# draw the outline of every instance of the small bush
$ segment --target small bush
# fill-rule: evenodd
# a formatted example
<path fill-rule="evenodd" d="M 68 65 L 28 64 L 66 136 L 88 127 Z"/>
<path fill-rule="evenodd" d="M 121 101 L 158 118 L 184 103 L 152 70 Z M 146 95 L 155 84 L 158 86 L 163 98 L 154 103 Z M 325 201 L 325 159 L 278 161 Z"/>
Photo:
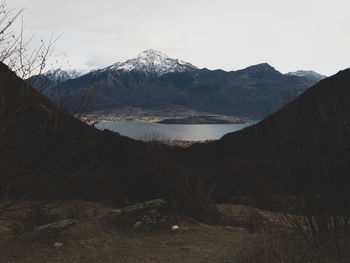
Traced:
<path fill-rule="evenodd" d="M 217 209 L 213 204 L 215 192 L 215 186 L 209 179 L 209 178 L 199 174 L 194 173 L 186 169 L 180 169 L 181 173 L 177 175 L 169 187 L 168 198 L 171 208 L 174 212 L 189 216 L 199 221 L 212 224 L 220 223 L 220 215 Z"/>
<path fill-rule="evenodd" d="M 246 249 L 240 254 L 238 261 L 240 263 L 250 262 L 255 263 L 305 263 L 303 262 L 312 263 L 330 263 L 337 262 L 342 263 L 349 262 L 344 259 L 349 257 L 348 252 L 344 253 L 345 258 L 340 258 L 337 256 L 337 252 L 334 246 L 334 242 L 331 241 L 323 246 L 316 246 L 304 239 L 302 235 L 298 235 L 292 230 L 294 229 L 283 230 L 279 228 L 275 228 L 271 233 L 256 234 L 250 241 L 245 244 Z"/>

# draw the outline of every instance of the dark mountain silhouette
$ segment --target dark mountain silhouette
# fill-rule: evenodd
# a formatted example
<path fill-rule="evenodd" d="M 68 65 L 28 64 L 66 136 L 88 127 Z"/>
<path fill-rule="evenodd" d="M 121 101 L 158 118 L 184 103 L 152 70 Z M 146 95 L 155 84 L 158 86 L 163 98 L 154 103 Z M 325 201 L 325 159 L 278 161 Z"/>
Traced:
<path fill-rule="evenodd" d="M 349 179 L 348 173 L 350 166 L 350 79 L 350 68 L 319 82 L 282 109 L 259 123 L 236 132 L 228 134 L 218 141 L 203 145 L 194 145 L 186 150 L 186 160 L 191 163 L 193 167 L 199 167 L 210 174 L 218 180 L 222 182 L 221 187 L 232 193 L 249 190 L 250 192 L 262 189 L 282 193 L 290 191 L 296 191 L 305 185 L 312 186 L 316 189 L 319 183 L 328 184 L 335 182 L 342 184 Z"/>
<path fill-rule="evenodd" d="M 168 108 L 174 106 L 203 111 L 218 114 L 261 117 L 273 112 L 284 104 L 283 97 L 286 93 L 300 94 L 316 82 L 312 80 L 297 76 L 284 75 L 266 63 L 253 66 L 241 70 L 229 72 L 218 70 L 198 69 L 190 64 L 169 58 L 165 55 L 155 51 L 147 51 L 146 54 L 141 53 L 139 57 L 122 63 L 118 63 L 101 70 L 94 71 L 75 79 L 70 79 L 44 92 L 52 98 L 57 98 L 64 94 L 68 94 L 65 105 L 71 111 L 78 107 L 74 104 L 79 100 L 79 96 L 88 90 L 94 98 L 87 111 L 109 111 L 128 106 L 143 108 Z"/>
<path fill-rule="evenodd" d="M 0 123 L 0 180 L 1 186 L 0 197 L 24 197 L 57 198 L 61 199 L 71 198 L 100 199 L 109 200 L 125 196 L 137 198 L 154 197 L 164 190 L 164 180 L 161 176 L 164 169 L 163 163 L 167 158 L 168 148 L 164 146 L 132 140 L 109 131 L 100 131 L 78 120 L 67 111 L 54 103 L 20 79 L 4 65 L 0 62 L 0 92 L 1 96 Z"/>

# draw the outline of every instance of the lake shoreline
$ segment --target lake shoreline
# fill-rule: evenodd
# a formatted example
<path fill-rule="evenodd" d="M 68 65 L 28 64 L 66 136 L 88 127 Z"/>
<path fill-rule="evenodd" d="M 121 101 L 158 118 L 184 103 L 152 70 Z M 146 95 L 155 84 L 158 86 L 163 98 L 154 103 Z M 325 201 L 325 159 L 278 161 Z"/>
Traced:
<path fill-rule="evenodd" d="M 155 123 L 167 125 L 179 124 L 184 125 L 189 125 L 212 124 L 247 124 L 251 123 L 250 121 L 243 119 L 231 116 L 221 115 L 205 115 L 186 117 L 180 117 L 158 116 L 159 117 L 151 116 L 125 116 L 105 115 L 99 116 L 91 115 L 88 115 L 81 117 L 81 121 L 91 124 L 95 124 L 103 122 L 111 122 L 115 121 L 122 122 L 142 122 Z"/>
<path fill-rule="evenodd" d="M 240 130 L 254 123 L 234 124 L 172 124 L 170 125 L 151 122 L 119 121 L 103 121 L 95 124 L 95 127 L 101 130 L 107 129 L 136 140 L 151 141 L 182 140 L 180 141 L 196 141 L 217 140 L 226 134 Z"/>
<path fill-rule="evenodd" d="M 205 112 L 191 109 L 187 109 L 180 107 L 176 107 L 164 109 L 153 109 L 129 107 L 123 107 L 109 111 L 97 111 L 85 114 L 81 118 L 84 122 L 95 124 L 104 121 L 115 121 L 138 122 L 163 123 L 164 124 L 225 124 L 248 123 L 252 118 L 248 116 L 242 117 Z"/>
<path fill-rule="evenodd" d="M 244 124 L 249 122 L 240 119 L 236 117 L 220 115 L 201 115 L 199 116 L 184 117 L 176 118 L 167 118 L 162 120 L 156 123 L 165 124 L 180 124 L 184 125 L 203 124 Z"/>

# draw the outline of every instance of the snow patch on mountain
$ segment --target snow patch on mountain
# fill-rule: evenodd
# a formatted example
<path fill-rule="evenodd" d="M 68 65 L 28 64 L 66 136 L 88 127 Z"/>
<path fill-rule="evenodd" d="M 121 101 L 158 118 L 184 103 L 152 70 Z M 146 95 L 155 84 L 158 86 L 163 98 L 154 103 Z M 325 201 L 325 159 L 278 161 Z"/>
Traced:
<path fill-rule="evenodd" d="M 299 70 L 295 72 L 290 72 L 285 75 L 294 76 L 296 76 L 308 78 L 317 81 L 319 81 L 327 77 L 327 76 L 322 75 L 316 72 L 309 70 L 307 71 L 303 70 Z"/>
<path fill-rule="evenodd" d="M 86 74 L 87 74 L 92 70 L 90 69 L 79 69 L 81 70 L 75 69 L 53 69 L 44 73 L 43 75 L 47 76 L 53 80 L 54 81 L 58 82 L 62 82 L 66 81 L 70 79 L 74 79 Z"/>
<path fill-rule="evenodd" d="M 173 59 L 162 53 L 153 49 L 149 49 L 139 54 L 136 58 L 130 59 L 124 62 L 118 62 L 106 68 L 105 70 L 121 70 L 123 69 L 127 71 L 139 71 L 143 72 L 147 74 L 156 74 L 158 77 L 164 74 L 171 72 L 181 72 L 190 71 L 198 68 L 191 64 L 181 60 L 177 59 Z"/>

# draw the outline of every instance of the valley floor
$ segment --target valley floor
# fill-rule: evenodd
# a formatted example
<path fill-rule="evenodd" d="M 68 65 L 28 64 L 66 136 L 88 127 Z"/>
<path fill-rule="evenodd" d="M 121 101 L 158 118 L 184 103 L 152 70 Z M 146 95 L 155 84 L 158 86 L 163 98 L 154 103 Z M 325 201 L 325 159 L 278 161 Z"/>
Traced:
<path fill-rule="evenodd" d="M 233 262 L 244 262 L 239 260 L 247 245 L 248 240 L 254 238 L 255 234 L 242 227 L 222 226 L 212 226 L 195 222 L 190 220 L 178 219 L 177 223 L 181 228 L 177 231 L 173 231 L 169 228 L 156 230 L 136 229 L 132 227 L 112 227 L 103 222 L 102 217 L 114 207 L 82 201 L 71 201 L 67 202 L 53 203 L 44 205 L 53 213 L 57 213 L 64 217 L 72 217 L 72 215 L 80 221 L 60 231 L 34 235 L 32 229 L 20 234 L 14 235 L 16 225 L 29 211 L 24 209 L 14 210 L 7 219 L 1 219 L 0 226 L 0 235 L 1 239 L 0 250 L 0 262 L 121 262 L 125 263 L 132 262 L 154 263 L 159 262 L 214 262 L 226 263 Z M 254 208 L 243 208 L 229 205 L 232 211 L 250 211 Z M 54 242 L 63 243 L 62 247 L 54 248 Z M 32 203 L 21 207 L 32 207 Z"/>

